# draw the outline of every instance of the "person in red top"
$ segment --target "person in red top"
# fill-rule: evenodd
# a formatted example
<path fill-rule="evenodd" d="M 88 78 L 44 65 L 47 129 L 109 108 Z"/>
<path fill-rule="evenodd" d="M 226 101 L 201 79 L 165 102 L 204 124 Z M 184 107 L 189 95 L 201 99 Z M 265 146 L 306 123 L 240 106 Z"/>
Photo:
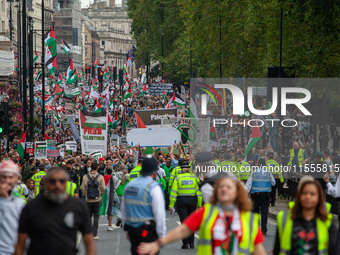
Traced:
<path fill-rule="evenodd" d="M 232 255 L 237 254 L 247 254 L 262 255 L 266 254 L 265 250 L 263 246 L 264 238 L 259 225 L 259 215 L 251 212 L 251 202 L 247 196 L 247 192 L 243 185 L 237 180 L 230 178 L 221 178 L 215 183 L 213 194 L 211 198 L 210 204 L 206 204 L 201 208 L 192 213 L 182 224 L 171 231 L 164 237 L 152 243 L 142 243 L 138 248 L 138 254 L 156 254 L 160 248 L 167 244 L 187 237 L 199 230 L 200 239 L 198 241 L 197 254 L 201 254 L 208 255 L 212 254 L 217 255 L 228 254 Z"/>

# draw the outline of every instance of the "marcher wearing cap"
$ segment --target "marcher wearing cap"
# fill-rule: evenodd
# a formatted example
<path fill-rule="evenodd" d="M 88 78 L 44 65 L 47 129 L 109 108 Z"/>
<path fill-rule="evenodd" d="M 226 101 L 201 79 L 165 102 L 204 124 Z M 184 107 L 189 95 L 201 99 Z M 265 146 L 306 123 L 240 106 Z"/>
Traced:
<path fill-rule="evenodd" d="M 0 254 L 8 255 L 14 253 L 16 243 L 18 234 L 17 235 L 17 231 L 19 224 L 20 215 L 22 210 L 25 205 L 25 200 L 21 197 L 15 192 L 15 186 L 18 180 L 19 175 L 20 171 L 18 167 L 13 161 L 9 160 L 5 160 L 0 163 L 0 237 Z"/>
<path fill-rule="evenodd" d="M 131 243 L 131 253 L 137 255 L 137 247 L 142 242 L 152 242 L 165 235 L 166 231 L 165 214 L 165 202 L 162 189 L 158 182 L 154 180 L 157 174 L 158 168 L 158 161 L 153 157 L 149 158 L 144 158 L 142 165 L 142 169 L 140 173 L 140 177 L 129 182 L 124 189 L 124 195 L 122 201 L 121 211 L 122 215 L 122 221 L 124 226 L 124 230 L 128 232 L 129 239 Z"/>
<path fill-rule="evenodd" d="M 271 151 L 270 150 L 267 154 L 268 159 L 266 162 L 266 166 L 269 172 L 270 171 L 273 175 L 274 177 L 276 182 L 275 186 L 272 187 L 271 196 L 271 202 L 270 200 L 271 206 L 275 206 L 276 196 L 276 192 L 278 188 L 278 191 L 279 195 L 283 195 L 283 191 L 282 186 L 284 182 L 282 171 L 282 170 L 278 162 L 274 159 L 275 157 L 275 152 Z"/>
<path fill-rule="evenodd" d="M 213 156 L 210 152 L 200 152 L 196 154 L 196 162 L 197 164 L 196 169 L 197 167 L 196 173 L 202 181 L 200 191 L 201 189 L 202 196 L 204 203 L 209 203 L 211 197 L 213 193 L 213 187 L 216 181 L 221 178 L 224 177 L 229 177 L 237 180 L 237 177 L 230 171 L 231 172 L 225 171 L 219 171 L 217 170 L 219 169 L 214 167 Z"/>
<path fill-rule="evenodd" d="M 41 180 L 46 174 L 45 168 L 45 164 L 39 164 L 38 167 L 38 172 L 32 176 L 32 180 L 35 182 L 35 186 L 37 191 L 37 197 L 40 192 L 40 189 L 39 188 Z"/>

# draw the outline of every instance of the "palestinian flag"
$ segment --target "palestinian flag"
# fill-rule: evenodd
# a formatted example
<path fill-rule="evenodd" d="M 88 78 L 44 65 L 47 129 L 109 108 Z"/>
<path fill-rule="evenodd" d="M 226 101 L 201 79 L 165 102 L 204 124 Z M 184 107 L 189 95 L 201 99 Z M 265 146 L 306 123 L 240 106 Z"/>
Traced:
<path fill-rule="evenodd" d="M 123 101 L 132 96 L 131 86 L 130 88 L 129 86 L 129 88 L 124 96 L 122 100 Z"/>
<path fill-rule="evenodd" d="M 140 117 L 139 116 L 137 112 L 136 113 L 137 127 L 138 128 L 146 128 L 145 124 L 144 123 Z"/>
<path fill-rule="evenodd" d="M 58 83 L 57 82 L 55 89 L 55 94 L 57 95 L 61 95 L 64 91 L 64 89 L 60 87 Z"/>
<path fill-rule="evenodd" d="M 22 159 L 24 158 L 25 150 L 26 136 L 27 132 L 26 130 L 22 138 L 21 139 L 19 146 L 18 144 L 17 153 L 18 153 L 20 158 Z"/>
<path fill-rule="evenodd" d="M 113 100 L 115 99 L 112 99 L 108 106 L 108 110 L 109 108 L 112 112 L 114 106 L 113 105 L 114 100 L 113 102 Z"/>
<path fill-rule="evenodd" d="M 107 79 L 109 75 L 109 72 L 107 68 L 104 70 L 104 79 Z"/>
<path fill-rule="evenodd" d="M 98 100 L 99 99 L 96 99 L 96 103 L 94 108 L 94 112 L 96 113 L 100 113 L 101 111 L 101 106 Z"/>
<path fill-rule="evenodd" d="M 62 77 L 60 73 L 59 75 L 59 80 L 57 82 L 58 85 L 61 84 L 62 80 Z"/>
<path fill-rule="evenodd" d="M 162 97 L 163 103 L 164 103 L 166 95 L 166 91 L 164 90 Z"/>
<path fill-rule="evenodd" d="M 109 113 L 108 114 L 108 126 L 111 127 L 112 125 L 113 124 Z"/>
<path fill-rule="evenodd" d="M 51 139 L 45 132 L 45 136 L 44 134 L 45 137 L 45 140 L 51 140 Z"/>
<path fill-rule="evenodd" d="M 216 138 L 217 136 L 217 134 L 215 126 L 214 126 L 212 122 L 210 130 L 210 137 Z"/>
<path fill-rule="evenodd" d="M 125 90 L 129 88 L 129 84 L 126 80 L 126 82 L 123 89 Z"/>
<path fill-rule="evenodd" d="M 118 124 L 118 111 L 117 109 L 114 121 L 112 124 L 112 128 L 116 128 Z"/>
<path fill-rule="evenodd" d="M 45 60 L 45 64 L 48 68 L 51 74 L 54 74 L 56 70 L 57 66 L 57 48 L 55 36 L 55 32 L 53 27 L 51 27 L 50 31 L 47 32 L 44 37 L 45 42 L 46 46 Z"/>
<path fill-rule="evenodd" d="M 95 67 L 98 68 L 98 62 L 96 57 L 96 60 L 94 64 Z"/>
<path fill-rule="evenodd" d="M 186 105 L 184 101 L 180 96 L 178 93 L 174 93 L 174 95 L 171 101 L 172 101 L 172 103 L 178 106 L 178 105 L 183 106 L 185 106 Z"/>
<path fill-rule="evenodd" d="M 65 52 L 66 55 L 70 50 L 71 49 L 69 45 L 63 40 L 62 39 L 63 48 Z"/>
<path fill-rule="evenodd" d="M 247 155 L 256 144 L 260 141 L 261 137 L 261 133 L 259 128 L 255 123 L 255 126 L 253 128 L 248 144 L 245 151 L 244 157 L 245 159 Z"/>
<path fill-rule="evenodd" d="M 74 74 L 75 78 L 74 76 L 75 82 L 79 77 L 79 72 L 78 74 L 77 69 L 75 69 L 75 76 Z"/>
<path fill-rule="evenodd" d="M 67 83 L 67 84 L 71 84 L 76 81 L 75 76 L 75 72 L 73 68 L 73 61 L 71 57 L 70 60 L 66 75 Z"/>
<path fill-rule="evenodd" d="M 140 96 L 142 97 L 147 91 L 147 85 L 145 84 Z"/>
<path fill-rule="evenodd" d="M 36 77 L 35 80 L 38 81 L 39 81 L 40 77 L 41 79 L 42 72 L 40 71 Z"/>
<path fill-rule="evenodd" d="M 33 58 L 33 62 L 34 64 L 37 60 L 38 58 L 38 54 L 37 51 L 35 51 L 34 60 Z"/>

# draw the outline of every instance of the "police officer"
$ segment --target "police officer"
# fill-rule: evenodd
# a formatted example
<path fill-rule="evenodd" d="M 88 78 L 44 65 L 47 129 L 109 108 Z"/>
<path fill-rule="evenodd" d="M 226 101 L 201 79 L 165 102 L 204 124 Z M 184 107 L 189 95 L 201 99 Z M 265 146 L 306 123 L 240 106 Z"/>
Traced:
<path fill-rule="evenodd" d="M 46 175 L 45 166 L 45 164 L 39 164 L 38 169 L 40 170 L 32 176 L 32 179 L 35 183 L 35 185 L 37 193 L 36 195 L 38 195 L 40 192 L 40 188 L 39 190 L 40 184 L 40 182 L 42 178 Z"/>
<path fill-rule="evenodd" d="M 250 175 L 246 185 L 248 192 L 251 192 L 251 198 L 254 204 L 253 207 L 253 212 L 259 213 L 261 207 L 261 226 L 263 234 L 266 235 L 267 231 L 267 223 L 268 213 L 270 201 L 270 197 L 271 187 L 275 185 L 275 180 L 272 174 L 262 166 L 266 166 L 265 158 L 260 157 L 258 161 L 256 169 Z"/>
<path fill-rule="evenodd" d="M 226 159 L 222 161 L 220 165 L 221 165 L 221 169 L 222 171 L 226 171 L 227 170 L 232 172 L 234 168 L 235 170 L 236 168 L 235 163 L 231 161 L 232 157 L 231 157 L 230 153 L 227 153 L 224 158 Z"/>
<path fill-rule="evenodd" d="M 214 154 L 214 158 L 213 162 L 215 167 L 216 167 L 220 166 L 221 162 L 220 162 L 218 153 L 216 153 Z"/>
<path fill-rule="evenodd" d="M 199 189 L 199 180 L 196 175 L 190 172 L 190 168 L 189 164 L 184 163 L 181 167 L 183 172 L 177 176 L 174 181 L 170 193 L 170 209 L 173 214 L 174 210 L 174 205 L 177 199 L 177 209 L 179 216 L 181 222 L 183 222 L 191 213 L 195 211 L 197 207 L 202 207 L 202 197 L 201 193 Z M 191 236 L 182 240 L 183 244 L 181 248 L 184 249 L 188 249 L 190 245 L 190 249 L 194 249 L 194 235 Z"/>
<path fill-rule="evenodd" d="M 142 168 L 143 157 L 138 157 L 138 163 L 136 167 L 130 172 L 129 177 L 129 182 L 130 182 L 135 179 L 139 177 L 140 176 L 140 172 Z"/>
<path fill-rule="evenodd" d="M 280 167 L 280 166 L 276 160 L 274 160 L 275 156 L 275 152 L 271 151 L 267 154 L 268 159 L 266 162 L 267 170 L 271 172 L 272 173 L 274 177 L 276 182 L 275 186 L 272 187 L 271 196 L 271 206 L 275 206 L 276 196 L 276 189 L 278 189 L 280 194 L 282 194 L 282 185 L 284 181 L 283 177 L 282 170 Z"/>
<path fill-rule="evenodd" d="M 67 181 L 66 189 L 66 193 L 71 196 L 74 197 L 78 198 L 79 196 L 77 188 L 77 185 L 72 181 Z"/>
<path fill-rule="evenodd" d="M 159 170 L 157 160 L 153 157 L 148 157 L 143 160 L 142 169 L 140 172 L 140 177 L 129 182 L 124 189 L 124 194 L 121 207 L 122 218 L 122 222 L 124 226 L 124 230 L 128 232 L 128 238 L 131 243 L 131 253 L 137 255 L 137 247 L 142 242 L 152 242 L 165 235 L 166 231 L 165 214 L 165 200 L 161 187 L 155 179 L 157 175 L 157 171 Z"/>
<path fill-rule="evenodd" d="M 197 168 L 196 174 L 199 176 L 200 180 L 203 180 L 200 185 L 201 186 L 200 191 L 201 189 L 202 196 L 204 203 L 208 203 L 210 202 L 210 198 L 213 193 L 213 188 L 214 184 L 219 178 L 224 177 L 229 177 L 237 180 L 237 177 L 231 172 L 224 171 L 220 172 L 214 167 L 213 156 L 210 152 L 200 152 L 196 154 L 196 161 L 197 165 L 196 170 Z"/>
<path fill-rule="evenodd" d="M 20 174 L 17 182 L 17 194 L 25 200 L 25 202 L 27 202 L 28 192 L 28 190 L 26 186 L 22 181 L 22 177 Z"/>
<path fill-rule="evenodd" d="M 179 158 L 178 161 L 178 166 L 173 169 L 170 175 L 169 187 L 171 188 L 172 185 L 174 180 L 177 176 L 178 175 L 182 173 L 181 170 L 182 172 L 181 166 L 184 162 L 185 161 L 184 158 Z"/>
<path fill-rule="evenodd" d="M 240 180 L 244 183 L 246 183 L 251 173 L 251 167 L 249 163 L 245 161 L 241 161 L 243 160 L 243 155 L 239 153 L 235 155 L 235 158 L 236 174 L 239 180 Z"/>

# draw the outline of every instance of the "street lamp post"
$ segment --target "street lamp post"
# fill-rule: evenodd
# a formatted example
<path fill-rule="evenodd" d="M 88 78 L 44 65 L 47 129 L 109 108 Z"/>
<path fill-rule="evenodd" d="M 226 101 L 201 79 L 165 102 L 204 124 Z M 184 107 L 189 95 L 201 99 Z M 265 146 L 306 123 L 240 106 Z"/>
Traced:
<path fill-rule="evenodd" d="M 122 67 L 122 50 L 120 48 L 120 70 Z"/>
<path fill-rule="evenodd" d="M 34 125 L 33 121 L 34 113 L 34 88 L 33 69 L 33 21 L 32 17 L 28 17 L 29 29 L 29 78 L 29 95 L 30 105 L 29 109 L 30 117 L 30 124 L 29 141 L 33 143 L 33 137 Z M 41 96 L 44 97 L 44 94 Z M 44 106 L 43 104 L 43 108 L 44 110 Z"/>
<path fill-rule="evenodd" d="M 41 0 L 41 32 L 42 34 L 41 38 L 41 42 L 42 48 L 41 47 L 42 54 L 41 61 L 42 75 L 41 79 L 42 77 L 42 134 L 41 134 L 44 138 L 45 132 L 45 52 L 44 31 L 45 25 L 44 18 L 44 0 Z M 55 27 L 51 28 L 54 29 L 54 28 Z"/>
<path fill-rule="evenodd" d="M 163 15 L 163 11 L 165 7 L 162 3 L 159 7 L 159 8 L 161 12 L 161 25 L 162 23 L 161 32 L 161 52 L 162 58 L 161 67 L 162 77 L 162 81 L 164 78 L 164 65 L 163 61 L 164 53 L 164 43 L 163 26 L 164 17 Z"/>
<path fill-rule="evenodd" d="M 22 3 L 22 43 L 23 47 L 22 54 L 23 58 L 22 58 L 23 78 L 23 104 L 24 112 L 23 110 L 24 126 L 24 131 L 27 131 L 27 44 L 26 46 L 27 40 L 27 24 L 26 20 L 27 6 L 26 0 L 23 0 Z"/>

